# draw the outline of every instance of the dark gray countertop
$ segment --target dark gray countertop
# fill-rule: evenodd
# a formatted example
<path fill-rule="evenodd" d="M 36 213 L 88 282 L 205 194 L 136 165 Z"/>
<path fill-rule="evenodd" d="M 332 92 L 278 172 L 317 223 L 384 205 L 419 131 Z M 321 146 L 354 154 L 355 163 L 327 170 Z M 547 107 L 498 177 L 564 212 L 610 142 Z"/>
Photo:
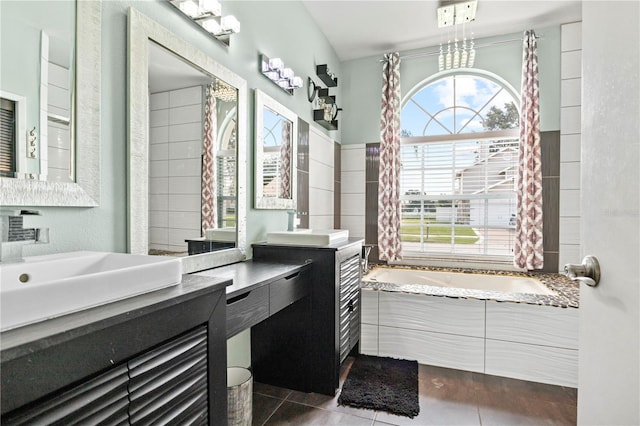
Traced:
<path fill-rule="evenodd" d="M 16 328 L 0 333 L 0 357 L 3 362 L 22 356 L 27 352 L 44 349 L 114 325 L 200 296 L 231 284 L 227 278 L 221 278 L 214 276 L 199 276 L 184 274 L 182 278 L 182 282 L 178 285 L 73 313 Z"/>
<path fill-rule="evenodd" d="M 361 238 L 349 238 L 348 240 L 339 242 L 334 244 L 323 246 L 310 246 L 290 244 L 276 244 L 264 242 L 252 243 L 253 246 L 280 247 L 300 247 L 305 249 L 318 250 L 341 250 L 345 248 L 349 247 L 355 244 L 361 244 L 364 240 Z"/>
<path fill-rule="evenodd" d="M 234 283 L 226 288 L 227 299 L 252 290 L 252 289 L 269 284 L 282 278 L 287 277 L 298 272 L 308 264 L 278 262 L 256 261 L 251 260 L 229 265 L 195 273 L 194 275 L 202 277 L 215 277 L 219 279 L 232 279 Z"/>

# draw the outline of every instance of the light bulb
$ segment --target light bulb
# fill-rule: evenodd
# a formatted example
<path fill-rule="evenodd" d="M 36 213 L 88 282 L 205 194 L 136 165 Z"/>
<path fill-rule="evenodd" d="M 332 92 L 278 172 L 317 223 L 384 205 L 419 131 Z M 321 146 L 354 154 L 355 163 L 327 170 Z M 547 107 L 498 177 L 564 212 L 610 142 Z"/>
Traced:
<path fill-rule="evenodd" d="M 288 79 L 292 79 L 294 76 L 294 71 L 290 68 L 285 68 L 279 71 L 282 78 Z"/>
<path fill-rule="evenodd" d="M 466 37 L 463 41 L 461 56 L 460 63 L 460 67 L 466 67 L 467 65 L 468 55 Z"/>
<path fill-rule="evenodd" d="M 279 70 L 283 68 L 284 66 L 284 64 L 281 58 L 272 58 L 270 59 L 269 60 L 269 68 L 272 70 Z"/>
<path fill-rule="evenodd" d="M 468 62 L 468 67 L 472 68 L 474 65 L 475 58 L 476 52 L 474 48 L 474 43 L 473 38 L 471 41 L 469 53 Z"/>
<path fill-rule="evenodd" d="M 221 32 L 221 28 L 219 23 L 218 23 L 216 19 L 212 18 L 210 18 L 205 20 L 201 21 L 201 24 L 204 29 L 211 33 L 215 35 L 219 34 Z"/>
<path fill-rule="evenodd" d="M 295 88 L 299 88 L 303 86 L 303 82 L 302 78 L 298 76 L 294 76 L 291 82 L 291 85 Z"/>
<path fill-rule="evenodd" d="M 179 3 L 179 8 L 181 12 L 192 18 L 198 16 L 198 13 L 199 9 L 198 5 L 195 1 L 191 0 L 186 0 Z"/>
<path fill-rule="evenodd" d="M 232 15 L 228 15 L 221 18 L 221 24 L 222 28 L 224 31 L 228 31 L 232 33 L 239 33 L 240 31 L 240 22 Z"/>
<path fill-rule="evenodd" d="M 455 39 L 455 46 L 453 58 L 453 68 L 459 68 L 460 64 L 460 53 L 458 47 L 458 41 L 459 40 Z"/>
<path fill-rule="evenodd" d="M 210 14 L 217 17 L 221 16 L 221 5 L 219 1 L 215 0 L 200 0 L 200 14 Z"/>

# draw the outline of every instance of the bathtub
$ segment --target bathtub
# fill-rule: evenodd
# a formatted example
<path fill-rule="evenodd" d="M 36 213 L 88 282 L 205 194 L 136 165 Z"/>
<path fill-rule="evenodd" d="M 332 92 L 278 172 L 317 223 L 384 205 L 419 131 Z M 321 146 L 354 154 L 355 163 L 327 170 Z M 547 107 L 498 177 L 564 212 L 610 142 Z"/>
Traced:
<path fill-rule="evenodd" d="M 361 287 L 361 329 L 360 350 L 363 354 L 415 360 L 419 363 L 563 386 L 577 387 L 578 350 L 578 303 L 575 283 L 558 274 L 533 274 L 467 271 L 435 270 L 424 268 L 386 267 L 379 266 L 363 276 Z"/>
<path fill-rule="evenodd" d="M 541 282 L 534 278 L 517 276 L 467 273 L 436 271 L 417 269 L 405 269 L 386 267 L 378 267 L 363 277 L 364 281 L 403 285 L 424 285 L 451 288 L 477 290 L 493 292 L 516 293 L 523 293 L 539 295 L 555 295 L 556 293 Z"/>

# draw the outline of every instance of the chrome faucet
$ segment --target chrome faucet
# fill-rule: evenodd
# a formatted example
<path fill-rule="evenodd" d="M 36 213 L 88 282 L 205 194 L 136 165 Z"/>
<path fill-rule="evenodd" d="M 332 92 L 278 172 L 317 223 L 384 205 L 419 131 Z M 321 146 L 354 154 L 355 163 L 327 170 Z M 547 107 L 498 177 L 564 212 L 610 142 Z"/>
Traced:
<path fill-rule="evenodd" d="M 18 262 L 23 260 L 22 249 L 24 245 L 31 244 L 45 244 L 49 243 L 49 228 L 23 228 L 23 221 L 25 216 L 40 215 L 40 212 L 35 210 L 0 210 L 0 262 Z"/>

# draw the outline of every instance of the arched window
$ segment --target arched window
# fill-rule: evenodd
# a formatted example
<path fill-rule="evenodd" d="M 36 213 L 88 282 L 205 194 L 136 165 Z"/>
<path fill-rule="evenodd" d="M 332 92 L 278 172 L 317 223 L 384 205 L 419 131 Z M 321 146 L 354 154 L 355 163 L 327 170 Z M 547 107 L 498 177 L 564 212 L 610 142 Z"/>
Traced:
<path fill-rule="evenodd" d="M 402 160 L 401 189 L 403 205 L 401 238 L 405 257 L 432 255 L 451 255 L 511 262 L 514 238 L 516 193 L 515 184 L 517 173 L 519 112 L 515 90 L 494 75 L 462 73 L 458 71 L 423 82 L 404 99 L 401 117 L 402 141 L 401 156 Z"/>

